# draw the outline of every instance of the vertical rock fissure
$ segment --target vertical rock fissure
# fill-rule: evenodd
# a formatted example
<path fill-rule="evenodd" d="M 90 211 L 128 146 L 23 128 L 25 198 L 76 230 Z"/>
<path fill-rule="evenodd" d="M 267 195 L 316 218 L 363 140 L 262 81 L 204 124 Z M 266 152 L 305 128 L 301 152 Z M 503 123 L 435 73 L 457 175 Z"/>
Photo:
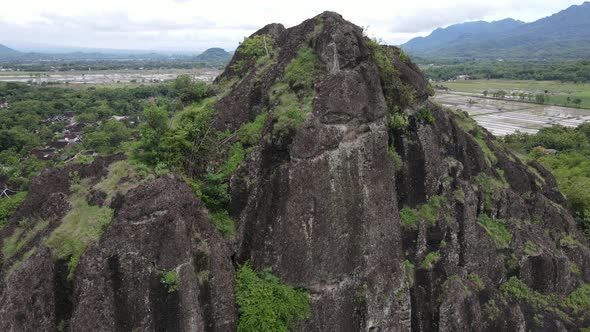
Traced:
<path fill-rule="evenodd" d="M 128 307 L 125 300 L 124 291 L 122 288 L 122 278 L 120 270 L 119 255 L 115 255 L 108 258 L 108 267 L 109 267 L 111 283 L 112 287 L 114 304 L 113 309 L 115 328 L 116 331 L 122 331 L 129 330 L 131 327 L 129 320 L 129 313 L 127 309 Z"/>
<path fill-rule="evenodd" d="M 72 282 L 68 278 L 69 271 L 68 264 L 69 260 L 59 260 L 55 262 L 54 275 L 54 297 L 55 305 L 54 310 L 56 330 L 65 330 L 72 315 L 73 305 L 72 299 L 73 297 L 73 291 Z"/>
<path fill-rule="evenodd" d="M 160 331 L 164 332 L 169 331 L 179 331 L 181 327 L 180 301 L 177 290 L 169 292 L 167 285 L 161 281 L 161 274 L 157 271 L 151 272 L 150 281 L 149 297 L 152 311 L 155 332 L 156 331 Z"/>

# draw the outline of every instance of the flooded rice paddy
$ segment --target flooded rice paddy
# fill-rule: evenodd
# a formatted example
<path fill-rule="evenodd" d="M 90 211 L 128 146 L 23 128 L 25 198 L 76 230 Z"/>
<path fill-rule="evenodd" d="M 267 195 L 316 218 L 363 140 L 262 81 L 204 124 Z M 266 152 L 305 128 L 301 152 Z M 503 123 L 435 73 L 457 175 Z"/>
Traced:
<path fill-rule="evenodd" d="M 211 82 L 220 74 L 220 70 L 212 68 L 200 68 L 191 70 L 133 70 L 115 71 L 93 72 L 70 72 L 26 73 L 13 73 L 0 75 L 0 82 L 18 82 L 34 84 L 103 84 L 126 83 L 152 83 L 161 82 L 174 79 L 180 75 L 187 74 L 199 81 Z"/>
<path fill-rule="evenodd" d="M 509 100 L 500 100 L 481 98 L 471 95 L 466 94 L 446 93 L 437 92 L 432 99 L 437 102 L 453 109 L 459 109 L 465 111 L 482 126 L 497 136 L 501 136 L 517 132 L 536 133 L 539 129 L 557 124 L 570 127 L 575 127 L 585 122 L 590 121 L 590 110 L 566 107 L 542 105 Z"/>

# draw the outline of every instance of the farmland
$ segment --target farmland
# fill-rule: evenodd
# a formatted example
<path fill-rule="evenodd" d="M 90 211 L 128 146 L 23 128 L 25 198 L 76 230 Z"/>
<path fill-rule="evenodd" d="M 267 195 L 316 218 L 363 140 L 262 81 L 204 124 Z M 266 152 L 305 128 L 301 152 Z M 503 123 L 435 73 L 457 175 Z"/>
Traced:
<path fill-rule="evenodd" d="M 158 83 L 174 79 L 181 75 L 187 74 L 197 81 L 211 82 L 221 71 L 213 68 L 197 68 L 195 69 L 178 69 L 156 70 L 119 70 L 97 71 L 46 72 L 0 72 L 0 82 L 19 82 L 39 85 L 50 84 L 66 84 L 77 85 L 81 84 L 90 85 L 125 85 Z"/>
<path fill-rule="evenodd" d="M 500 100 L 478 97 L 466 94 L 459 94 L 438 92 L 433 98 L 433 100 L 445 106 L 455 109 L 459 109 L 465 111 L 482 126 L 487 129 L 495 135 L 501 136 L 518 132 L 535 134 L 539 129 L 557 124 L 569 127 L 575 127 L 585 122 L 590 121 L 590 110 L 568 107 L 545 105 L 507 100 Z"/>
<path fill-rule="evenodd" d="M 465 80 L 461 81 L 457 81 L 438 83 L 434 83 L 449 88 L 451 92 L 467 93 L 483 97 L 484 91 L 488 91 L 489 95 L 497 91 L 503 91 L 507 93 L 505 99 L 520 99 L 520 94 L 534 95 L 543 94 L 546 98 L 545 104 L 549 105 L 568 106 L 574 106 L 572 101 L 578 97 L 581 101 L 579 106 L 583 108 L 590 108 L 590 84 L 561 83 L 556 81 L 529 81 L 507 80 Z"/>

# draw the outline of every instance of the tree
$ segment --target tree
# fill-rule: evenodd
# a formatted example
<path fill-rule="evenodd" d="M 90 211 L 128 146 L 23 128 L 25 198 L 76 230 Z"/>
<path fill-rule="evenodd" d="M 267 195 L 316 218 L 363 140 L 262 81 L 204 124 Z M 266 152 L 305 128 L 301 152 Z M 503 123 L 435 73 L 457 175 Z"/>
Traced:
<path fill-rule="evenodd" d="M 0 130 L 0 151 L 12 149 L 17 152 L 24 150 L 28 150 L 36 147 L 40 145 L 40 141 L 38 136 L 28 131 L 21 127 L 16 127 L 6 130 Z"/>
<path fill-rule="evenodd" d="M 199 101 L 206 97 L 207 93 L 207 87 L 205 83 L 201 82 L 195 82 L 191 79 L 189 75 L 181 75 L 174 80 L 173 87 L 174 92 L 182 102 L 185 105 Z"/>
<path fill-rule="evenodd" d="M 579 98 L 574 98 L 572 101 L 572 103 L 576 105 L 576 107 L 580 107 L 582 100 Z"/>
<path fill-rule="evenodd" d="M 143 115 L 145 122 L 145 127 L 148 127 L 149 129 L 161 134 L 168 128 L 168 119 L 169 117 L 167 111 L 162 107 L 155 105 L 151 104 L 144 110 Z"/>
<path fill-rule="evenodd" d="M 93 149 L 101 153 L 111 153 L 117 149 L 121 144 L 129 139 L 131 135 L 130 130 L 121 122 L 113 120 L 110 120 L 106 122 L 97 130 L 84 135 L 84 146 L 87 148 Z"/>

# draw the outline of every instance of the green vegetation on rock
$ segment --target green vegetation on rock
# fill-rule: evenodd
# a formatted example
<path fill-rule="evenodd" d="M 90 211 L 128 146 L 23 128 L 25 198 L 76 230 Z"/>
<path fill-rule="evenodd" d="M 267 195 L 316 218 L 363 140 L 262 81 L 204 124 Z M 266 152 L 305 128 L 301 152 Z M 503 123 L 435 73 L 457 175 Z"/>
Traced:
<path fill-rule="evenodd" d="M 421 267 L 425 269 L 429 269 L 433 267 L 433 265 L 441 259 L 441 255 L 438 250 L 427 254 L 424 258 L 421 264 Z"/>
<path fill-rule="evenodd" d="M 498 219 L 493 219 L 483 214 L 477 217 L 477 223 L 485 229 L 485 230 L 492 239 L 497 249 L 504 249 L 509 248 L 512 239 L 512 235 L 507 229 L 504 220 Z"/>
<path fill-rule="evenodd" d="M 24 247 L 37 235 L 41 232 L 49 225 L 49 221 L 39 220 L 32 221 L 32 220 L 25 219 L 20 221 L 11 236 L 4 239 L 2 248 L 3 260 L 6 261 L 12 257 L 15 253 Z"/>
<path fill-rule="evenodd" d="M 426 107 L 422 107 L 419 111 L 415 113 L 415 118 L 419 121 L 423 122 L 427 124 L 432 124 L 436 121 L 430 109 Z"/>
<path fill-rule="evenodd" d="M 475 135 L 474 137 L 476 141 L 477 141 L 483 152 L 485 156 L 488 166 L 492 167 L 492 166 L 496 165 L 497 161 L 497 157 L 493 151 L 492 151 L 488 145 L 488 144 L 483 136 L 483 134 L 482 130 L 478 127 L 475 131 Z"/>
<path fill-rule="evenodd" d="M 568 267 L 571 273 L 576 276 L 581 276 L 581 271 L 578 265 L 574 263 L 570 263 Z"/>
<path fill-rule="evenodd" d="M 546 295 L 531 289 L 522 281 L 516 277 L 511 277 L 508 281 L 502 284 L 500 288 L 504 295 L 512 299 L 522 301 L 530 304 L 537 313 L 548 312 L 556 316 L 561 320 L 565 322 L 572 322 L 574 317 L 582 315 L 587 317 L 590 310 L 590 284 L 583 284 L 563 299 L 555 295 Z"/>
<path fill-rule="evenodd" d="M 566 235 L 560 239 L 560 246 L 575 249 L 573 248 L 577 248 L 582 245 L 581 244 L 581 243 L 575 239 L 572 235 L 568 234 L 569 235 Z"/>
<path fill-rule="evenodd" d="M 222 234 L 232 236 L 236 236 L 237 234 L 236 226 L 234 221 L 229 215 L 227 211 L 222 210 L 220 211 L 212 212 L 210 215 L 211 221 L 215 226 Z"/>
<path fill-rule="evenodd" d="M 490 322 L 494 322 L 499 318 L 501 313 L 494 299 L 490 299 L 483 307 L 483 311 L 486 317 L 486 320 Z"/>
<path fill-rule="evenodd" d="M 415 265 L 410 261 L 406 259 L 403 263 L 404 263 L 404 266 L 406 274 L 407 280 L 408 278 L 409 287 L 413 287 L 413 286 L 415 282 Z"/>
<path fill-rule="evenodd" d="M 540 249 L 536 244 L 529 240 L 527 240 L 525 244 L 524 250 L 523 250 L 526 255 L 533 256 L 538 256 L 540 253 Z"/>
<path fill-rule="evenodd" d="M 0 227 L 1 229 L 4 225 L 12 215 L 15 212 L 25 199 L 27 195 L 27 192 L 21 192 L 9 197 L 0 198 Z"/>
<path fill-rule="evenodd" d="M 276 105 L 273 115 L 275 122 L 273 128 L 273 133 L 279 136 L 286 136 L 290 131 L 299 127 L 306 122 L 313 109 L 312 102 L 315 95 L 315 91 L 310 91 L 310 95 L 299 96 L 289 88 L 286 83 L 280 83 L 275 85 L 271 91 L 271 101 L 277 104 Z"/>
<path fill-rule="evenodd" d="M 456 201 L 462 204 L 466 203 L 465 202 L 465 195 L 464 191 L 460 188 L 453 192 L 453 197 L 455 200 Z"/>
<path fill-rule="evenodd" d="M 482 187 L 484 194 L 484 209 L 488 210 L 492 209 L 495 204 L 501 197 L 502 190 L 508 187 L 507 183 L 490 176 L 483 173 L 479 173 L 474 179 L 476 184 L 480 185 Z"/>
<path fill-rule="evenodd" d="M 237 61 L 232 65 L 232 69 L 237 72 L 241 72 L 248 67 L 251 63 L 266 59 L 270 59 L 273 55 L 275 51 L 274 46 L 274 41 L 271 35 L 265 34 L 255 35 L 244 39 L 236 51 L 236 53 L 242 55 L 241 59 Z"/>
<path fill-rule="evenodd" d="M 283 283 L 268 270 L 256 273 L 249 264 L 244 264 L 239 269 L 237 275 L 237 287 L 236 300 L 239 310 L 238 332 L 255 332 L 288 331 L 295 327 L 297 322 L 310 316 L 311 312 L 310 303 L 310 296 L 303 290 L 295 289 Z"/>
<path fill-rule="evenodd" d="M 432 196 L 426 203 L 422 205 L 416 210 L 412 209 L 408 207 L 405 207 L 400 210 L 400 219 L 401 219 L 403 228 L 411 231 L 416 230 L 420 221 L 424 221 L 430 226 L 436 225 L 437 220 L 439 211 L 442 206 L 445 202 L 444 196 Z"/>
<path fill-rule="evenodd" d="M 412 230 L 416 230 L 418 225 L 418 216 L 417 211 L 408 207 L 405 207 L 400 210 L 400 219 L 402 223 L 403 228 L 405 229 Z"/>
<path fill-rule="evenodd" d="M 168 293 L 172 293 L 176 291 L 178 286 L 178 275 L 176 271 L 174 270 L 163 270 L 161 271 L 160 272 L 160 282 L 166 286 Z"/>
<path fill-rule="evenodd" d="M 470 288 L 465 284 L 463 280 L 459 275 L 453 274 L 448 277 L 445 281 L 442 286 L 445 293 L 448 293 L 451 283 L 454 283 L 460 287 L 462 291 L 462 295 L 465 297 L 468 297 L 472 295 L 472 292 Z"/>
<path fill-rule="evenodd" d="M 285 69 L 282 80 L 288 84 L 290 88 L 296 91 L 303 89 L 313 89 L 314 80 L 323 72 L 324 68 L 318 56 L 311 47 L 305 46 L 300 48 L 296 56 Z"/>
<path fill-rule="evenodd" d="M 381 84 L 388 108 L 390 113 L 394 113 L 396 109 L 402 110 L 406 107 L 412 104 L 415 98 L 413 88 L 404 83 L 401 79 L 398 71 L 393 64 L 392 60 L 395 55 L 394 48 L 380 45 L 377 41 L 367 39 L 366 41 L 367 45 L 371 51 L 373 59 L 378 67 Z"/>
<path fill-rule="evenodd" d="M 271 103 L 274 107 L 273 117 L 275 121 L 272 132 L 280 137 L 286 136 L 290 131 L 299 127 L 307 120 L 313 108 L 312 103 L 316 93 L 313 84 L 318 75 L 324 70 L 323 65 L 315 52 L 309 46 L 303 46 L 298 52 L 296 57 L 292 60 L 286 68 L 282 79 L 275 83 L 270 92 L 270 99 Z"/>
<path fill-rule="evenodd" d="M 97 242 L 112 220 L 114 211 L 109 207 L 110 201 L 117 193 L 124 194 L 144 181 L 127 159 L 110 164 L 108 174 L 99 182 L 93 185 L 89 181 L 89 179 L 80 180 L 77 173 L 72 174 L 71 194 L 69 198 L 71 209 L 63 219 L 61 224 L 52 232 L 46 240 L 47 245 L 52 249 L 54 260 L 67 260 L 69 272 L 68 278 L 72 278 L 76 268 L 82 256 L 88 247 Z M 107 195 L 104 206 L 90 205 L 87 200 L 87 196 L 91 189 L 101 191 Z"/>
<path fill-rule="evenodd" d="M 245 145 L 252 146 L 258 143 L 261 137 L 262 131 L 267 120 L 269 115 L 268 112 L 263 112 L 256 117 L 254 121 L 247 123 L 243 124 L 238 131 L 238 140 Z"/>
<path fill-rule="evenodd" d="M 586 315 L 590 315 L 590 284 L 583 284 L 575 290 L 569 294 L 565 301 L 566 305 L 574 310 L 574 313 L 582 313 Z"/>
<path fill-rule="evenodd" d="M 403 161 L 400 155 L 396 152 L 394 147 L 392 146 L 391 145 L 388 149 L 388 153 L 390 157 L 393 162 L 394 168 L 396 172 L 398 172 L 402 170 L 403 166 Z"/>
<path fill-rule="evenodd" d="M 68 278 L 71 279 L 80 260 L 83 254 L 89 246 L 98 241 L 101 235 L 110 223 L 113 216 L 113 210 L 108 207 L 92 206 L 87 203 L 86 198 L 89 188 L 87 181 L 83 181 L 79 184 L 73 184 L 70 199 L 71 209 L 64 218 L 60 226 L 53 231 L 46 241 L 47 245 L 52 248 L 54 259 L 68 260 L 69 273 Z"/>
<path fill-rule="evenodd" d="M 131 164 L 128 160 L 123 160 L 112 163 L 108 168 L 108 175 L 101 181 L 93 186 L 93 189 L 101 191 L 107 194 L 105 201 L 105 206 L 109 206 L 116 193 L 125 194 L 131 189 L 136 187 L 144 181 L 143 177 L 139 174 L 135 166 Z M 151 178 L 148 175 L 147 178 Z"/>
<path fill-rule="evenodd" d="M 389 114 L 388 122 L 388 126 L 392 134 L 401 131 L 403 132 L 409 125 L 409 121 L 408 117 L 404 114 L 402 114 L 397 108 L 394 112 Z"/>
<path fill-rule="evenodd" d="M 468 275 L 469 280 L 471 280 L 476 286 L 478 290 L 482 290 L 485 289 L 485 285 L 483 281 L 480 276 L 476 273 L 473 272 Z"/>

